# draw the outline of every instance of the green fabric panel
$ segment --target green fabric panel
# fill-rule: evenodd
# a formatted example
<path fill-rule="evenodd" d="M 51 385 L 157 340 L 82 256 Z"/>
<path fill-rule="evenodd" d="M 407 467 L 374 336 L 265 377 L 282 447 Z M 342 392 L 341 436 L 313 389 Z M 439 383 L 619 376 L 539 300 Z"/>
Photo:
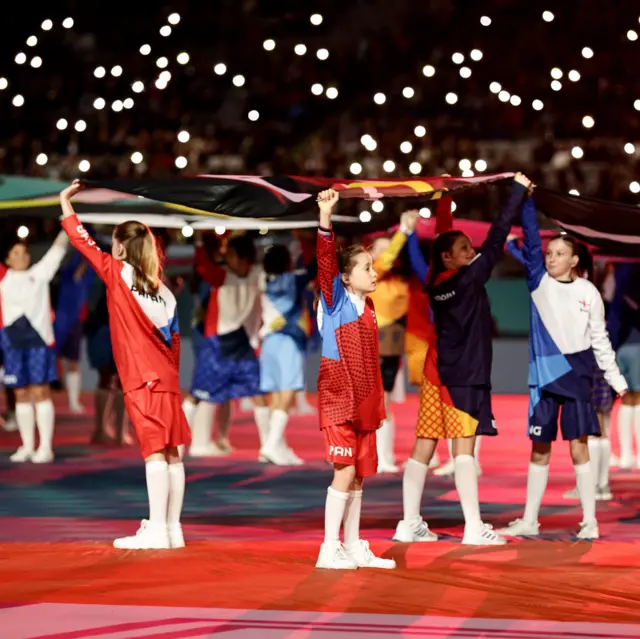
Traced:
<path fill-rule="evenodd" d="M 530 295 L 524 278 L 509 278 L 507 279 L 491 279 L 486 286 L 492 309 L 492 314 L 497 324 L 499 336 L 528 336 L 530 316 L 529 312 L 530 300 Z"/>

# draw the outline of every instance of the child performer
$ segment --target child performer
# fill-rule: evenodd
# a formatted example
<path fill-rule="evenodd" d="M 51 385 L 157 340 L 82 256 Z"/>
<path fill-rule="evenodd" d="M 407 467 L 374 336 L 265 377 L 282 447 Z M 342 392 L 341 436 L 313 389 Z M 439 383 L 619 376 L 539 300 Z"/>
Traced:
<path fill-rule="evenodd" d="M 65 365 L 65 383 L 67 391 L 70 411 L 77 414 L 85 412 L 79 401 L 81 392 L 80 357 L 80 350 L 84 324 L 88 312 L 87 305 L 87 298 L 95 278 L 95 273 L 82 258 L 79 253 L 75 253 L 68 262 L 60 271 L 60 282 L 54 322 L 54 331 L 58 356 Z"/>
<path fill-rule="evenodd" d="M 0 337 L 4 358 L 4 386 L 15 390 L 16 403 L 15 414 L 22 444 L 10 458 L 12 462 L 51 463 L 54 458 L 52 447 L 55 415 L 49 384 L 57 380 L 56 356 L 50 297 L 50 283 L 60 266 L 65 254 L 68 243 L 65 233 L 61 232 L 43 258 L 37 264 L 32 265 L 29 251 L 25 244 L 17 240 L 11 243 L 2 258 L 4 263 L 0 263 L 0 295 L 3 327 Z M 39 447 L 34 453 L 36 424 L 39 437 Z"/>
<path fill-rule="evenodd" d="M 317 272 L 315 260 L 306 268 L 293 271 L 290 251 L 286 246 L 277 244 L 267 250 L 264 259 L 264 280 L 261 285 L 262 293 L 262 327 L 260 334 L 262 341 L 260 352 L 260 386 L 262 393 L 271 394 L 269 432 L 260 455 L 276 465 L 299 465 L 303 462 L 290 450 L 285 441 L 285 430 L 296 393 L 304 389 L 304 365 L 309 319 L 304 303 L 304 293 L 309 282 L 315 279 Z"/>
<path fill-rule="evenodd" d="M 395 568 L 395 561 L 376 557 L 359 533 L 363 478 L 377 473 L 376 431 L 385 417 L 384 398 L 378 348 L 378 330 L 373 304 L 368 294 L 375 290 L 377 277 L 371 257 L 361 246 L 353 246 L 337 254 L 331 227 L 331 212 L 338 200 L 338 194 L 332 189 L 319 194 L 320 219 L 317 252 L 321 304 L 318 310 L 318 324 L 323 342 L 318 384 L 320 426 L 323 431 L 328 461 L 334 463 L 334 478 L 327 495 L 325 511 L 325 538 L 315 567 L 331 569 L 354 569 L 358 567 Z M 344 546 L 339 537 L 341 522 L 344 528 Z"/>
<path fill-rule="evenodd" d="M 405 347 L 405 328 L 406 318 L 409 308 L 409 287 L 407 279 L 393 268 L 410 234 L 414 232 L 418 215 L 417 210 L 404 213 L 401 217 L 400 229 L 389 239 L 385 237 L 376 239 L 371 248 L 371 254 L 378 279 L 375 292 L 370 296 L 375 308 L 379 328 L 380 362 L 384 393 L 386 417 L 377 433 L 378 473 L 393 473 L 398 471 L 395 461 L 394 449 L 395 425 L 390 410 L 390 397 L 395 385 Z"/>
<path fill-rule="evenodd" d="M 596 485 L 596 500 L 611 500 L 612 496 L 609 484 L 610 447 L 609 430 L 611 412 L 613 407 L 613 393 L 602 372 L 598 367 L 594 367 L 594 374 L 592 396 L 592 402 L 600 427 L 600 435 L 590 435 L 588 439 L 589 456 Z M 578 263 L 572 273 L 572 277 L 582 277 L 593 283 L 594 279 L 593 259 L 587 247 L 582 244 L 577 244 L 575 252 L 578 258 Z M 526 266 L 523 251 L 519 248 L 516 238 L 510 237 L 507 243 L 507 249 L 514 258 Z M 563 493 L 563 498 L 580 500 L 578 487 L 572 489 Z M 572 245 L 576 243 L 569 239 Z M 605 305 L 605 319 L 607 314 Z"/>
<path fill-rule="evenodd" d="M 175 297 L 161 281 L 161 266 L 155 239 L 149 228 L 137 221 L 126 222 L 114 228 L 111 256 L 102 252 L 88 234 L 75 214 L 70 199 L 84 187 L 77 179 L 73 184 L 62 192 L 63 227 L 69 236 L 72 244 L 88 261 L 106 285 L 110 327 L 114 358 L 124 393 L 125 404 L 144 458 L 149 506 L 149 520 L 144 520 L 136 535 L 114 540 L 114 547 L 125 549 L 160 549 L 184 547 L 184 540 L 180 523 L 185 485 L 185 472 L 178 448 L 190 441 L 189 428 L 181 406 L 179 376 L 179 330 Z"/>
<path fill-rule="evenodd" d="M 403 481 L 403 502 L 404 516 L 397 526 L 394 539 L 403 542 L 437 540 L 420 515 L 420 504 L 429 463 L 440 439 L 451 439 L 455 466 L 455 482 L 465 520 L 464 545 L 496 545 L 506 543 L 480 518 L 477 471 L 473 454 L 476 435 L 497 435 L 491 407 L 490 381 L 492 358 L 492 318 L 485 285 L 502 253 L 506 239 L 530 182 L 523 174 L 516 174 L 508 203 L 493 224 L 479 254 L 475 253 L 469 238 L 459 230 L 442 233 L 434 242 L 432 266 L 429 275 L 428 290 L 435 326 L 429 339 L 417 426 L 417 440 L 411 457 L 406 465 Z"/>
<path fill-rule="evenodd" d="M 211 288 L 204 326 L 204 335 L 206 343 L 200 350 L 193 379 L 191 395 L 199 400 L 193 419 L 194 442 L 190 454 L 204 456 L 209 448 L 213 421 L 224 405 L 231 400 L 247 397 L 254 397 L 254 415 L 262 449 L 269 426 L 269 409 L 260 392 L 260 372 L 258 359 L 251 341 L 252 323 L 259 297 L 259 285 L 262 269 L 255 264 L 256 254 L 254 243 L 249 236 L 232 236 L 227 245 L 224 265 L 215 263 L 200 239 L 196 242 L 195 265 L 197 272 Z"/>
<path fill-rule="evenodd" d="M 608 383 L 620 394 L 626 393 L 627 385 L 616 364 L 615 356 L 606 331 L 603 301 L 596 287 L 576 272 L 579 260 L 576 241 L 563 234 L 550 240 L 544 255 L 533 201 L 530 197 L 523 208 L 522 221 L 524 233 L 524 256 L 528 286 L 532 296 L 529 383 L 530 389 L 529 436 L 532 441 L 532 452 L 527 484 L 527 501 L 523 518 L 515 520 L 501 533 L 510 536 L 537 536 L 539 532 L 538 514 L 547 483 L 552 441 L 556 440 L 560 410 L 563 439 L 569 441 L 583 513 L 583 517 L 578 534 L 578 539 L 597 539 L 599 535 L 595 512 L 596 483 L 590 460 L 587 439 L 590 435 L 600 436 L 600 429 L 592 401 L 595 361 L 603 372 Z"/>
<path fill-rule="evenodd" d="M 410 285 L 410 306 L 407 318 L 406 349 L 409 373 L 409 380 L 412 385 L 420 386 L 423 378 L 429 336 L 432 325 L 431 309 L 426 288 L 429 269 L 417 233 L 413 233 L 409 237 L 407 245 L 410 263 L 415 275 Z M 436 237 L 453 229 L 453 220 L 452 211 L 453 199 L 449 196 L 443 196 L 438 201 L 436 207 L 436 224 L 435 233 Z M 434 475 L 443 476 L 454 476 L 455 467 L 452 451 L 452 442 L 449 438 L 447 442 L 449 458 L 443 465 L 439 467 L 439 457 L 436 449 L 429 465 L 430 468 L 435 468 Z M 479 462 L 480 437 L 476 437 L 474 455 L 478 474 L 481 474 Z"/>

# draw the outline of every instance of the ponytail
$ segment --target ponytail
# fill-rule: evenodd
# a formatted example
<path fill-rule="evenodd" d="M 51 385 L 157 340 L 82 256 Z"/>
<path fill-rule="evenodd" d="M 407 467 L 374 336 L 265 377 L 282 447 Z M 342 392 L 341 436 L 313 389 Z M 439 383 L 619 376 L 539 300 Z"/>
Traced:
<path fill-rule="evenodd" d="M 161 273 L 161 262 L 156 239 L 149 227 L 139 222 L 129 221 L 116 226 L 113 237 L 125 246 L 127 256 L 126 261 L 133 269 L 133 285 L 138 292 L 153 295 L 157 294 L 160 285 Z"/>

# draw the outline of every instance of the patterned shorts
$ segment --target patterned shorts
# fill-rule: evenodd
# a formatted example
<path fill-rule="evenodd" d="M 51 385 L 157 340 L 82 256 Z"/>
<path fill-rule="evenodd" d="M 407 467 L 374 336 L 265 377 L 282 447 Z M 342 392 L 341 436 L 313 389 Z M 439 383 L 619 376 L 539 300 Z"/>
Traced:
<path fill-rule="evenodd" d="M 421 387 L 420 405 L 416 430 L 417 437 L 432 439 L 448 439 L 481 435 L 494 436 L 498 434 L 492 412 L 490 387 L 486 386 L 447 387 L 438 387 L 424 378 Z"/>

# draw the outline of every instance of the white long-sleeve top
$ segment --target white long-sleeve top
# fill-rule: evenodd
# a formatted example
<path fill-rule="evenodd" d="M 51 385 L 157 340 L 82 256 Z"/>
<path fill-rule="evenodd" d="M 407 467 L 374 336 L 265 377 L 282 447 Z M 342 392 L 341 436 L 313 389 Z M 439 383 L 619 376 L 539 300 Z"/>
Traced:
<path fill-rule="evenodd" d="M 1 327 L 12 346 L 16 348 L 26 348 L 46 346 L 53 346 L 55 342 L 52 321 L 52 311 L 50 297 L 50 283 L 58 270 L 65 255 L 68 242 L 66 234 L 62 232 L 41 260 L 26 270 L 20 271 L 9 269 L 0 263 L 0 289 Z"/>
<path fill-rule="evenodd" d="M 559 395 L 589 401 L 593 372 L 593 360 L 603 372 L 607 382 L 619 394 L 627 389 L 627 383 L 618 368 L 606 327 L 604 303 L 598 289 L 588 279 L 578 278 L 570 282 L 561 282 L 551 277 L 546 270 L 535 210 L 533 202 L 530 198 L 522 208 L 522 222 L 524 233 L 523 255 L 527 277 L 527 282 L 532 298 L 531 317 L 529 386 L 555 393 Z"/>

